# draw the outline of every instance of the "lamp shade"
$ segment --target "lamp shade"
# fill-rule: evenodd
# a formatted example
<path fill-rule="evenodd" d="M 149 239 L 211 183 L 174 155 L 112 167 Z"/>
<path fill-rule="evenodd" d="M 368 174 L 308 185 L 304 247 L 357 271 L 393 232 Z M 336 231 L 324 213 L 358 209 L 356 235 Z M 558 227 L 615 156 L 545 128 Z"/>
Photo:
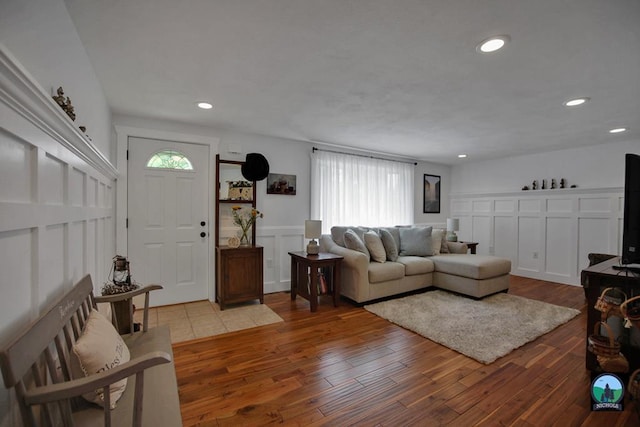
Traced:
<path fill-rule="evenodd" d="M 447 230 L 452 231 L 458 231 L 459 229 L 459 219 L 457 218 L 448 218 L 447 221 Z"/>
<path fill-rule="evenodd" d="M 322 220 L 305 220 L 305 238 L 313 239 L 320 238 L 322 233 Z"/>

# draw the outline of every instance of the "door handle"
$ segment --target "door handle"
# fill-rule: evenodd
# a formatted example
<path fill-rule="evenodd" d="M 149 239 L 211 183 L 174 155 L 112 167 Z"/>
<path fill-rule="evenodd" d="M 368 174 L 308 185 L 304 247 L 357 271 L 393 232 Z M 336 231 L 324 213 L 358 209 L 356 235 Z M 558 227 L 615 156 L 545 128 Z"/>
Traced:
<path fill-rule="evenodd" d="M 205 236 L 206 238 L 206 233 L 205 232 L 201 232 L 200 235 L 200 237 L 204 238 Z"/>
<path fill-rule="evenodd" d="M 200 224 L 202 227 L 206 226 L 206 222 L 205 221 L 201 221 Z"/>

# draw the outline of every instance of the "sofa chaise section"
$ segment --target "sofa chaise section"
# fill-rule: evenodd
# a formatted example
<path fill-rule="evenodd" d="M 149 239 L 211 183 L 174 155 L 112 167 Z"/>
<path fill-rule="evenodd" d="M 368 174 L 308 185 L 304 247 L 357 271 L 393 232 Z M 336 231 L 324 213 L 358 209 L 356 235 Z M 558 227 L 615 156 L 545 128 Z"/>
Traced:
<path fill-rule="evenodd" d="M 401 255 L 394 259 L 383 262 L 374 262 L 368 253 L 345 247 L 344 242 L 336 231 L 346 227 L 334 227 L 331 235 L 323 235 L 320 240 L 320 251 L 333 253 L 344 257 L 341 274 L 341 294 L 358 303 L 362 303 L 382 298 L 427 288 L 433 286 L 479 298 L 498 292 L 508 290 L 511 265 L 509 260 L 493 256 L 467 255 L 467 246 L 463 243 L 446 241 L 441 243 L 450 253 L 423 256 Z"/>

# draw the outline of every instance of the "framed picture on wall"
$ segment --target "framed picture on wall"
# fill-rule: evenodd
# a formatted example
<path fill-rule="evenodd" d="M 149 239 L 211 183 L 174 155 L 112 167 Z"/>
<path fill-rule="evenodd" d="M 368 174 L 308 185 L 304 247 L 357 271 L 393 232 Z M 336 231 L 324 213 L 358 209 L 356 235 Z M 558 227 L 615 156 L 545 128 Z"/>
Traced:
<path fill-rule="evenodd" d="M 294 195 L 296 195 L 296 175 L 273 173 L 269 173 L 267 179 L 267 194 Z"/>
<path fill-rule="evenodd" d="M 440 213 L 441 193 L 441 176 L 424 174 L 423 193 L 423 213 Z"/>

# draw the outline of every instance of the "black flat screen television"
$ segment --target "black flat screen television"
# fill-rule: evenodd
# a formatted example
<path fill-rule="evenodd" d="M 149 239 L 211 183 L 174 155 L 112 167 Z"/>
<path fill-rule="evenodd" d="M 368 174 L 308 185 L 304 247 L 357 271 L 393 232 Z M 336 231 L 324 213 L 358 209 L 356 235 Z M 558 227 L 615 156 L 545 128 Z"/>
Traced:
<path fill-rule="evenodd" d="M 624 265 L 631 264 L 635 267 L 640 267 L 640 155 L 627 153 L 625 157 L 625 178 L 624 201 L 623 238 L 623 244 L 621 262 Z"/>

